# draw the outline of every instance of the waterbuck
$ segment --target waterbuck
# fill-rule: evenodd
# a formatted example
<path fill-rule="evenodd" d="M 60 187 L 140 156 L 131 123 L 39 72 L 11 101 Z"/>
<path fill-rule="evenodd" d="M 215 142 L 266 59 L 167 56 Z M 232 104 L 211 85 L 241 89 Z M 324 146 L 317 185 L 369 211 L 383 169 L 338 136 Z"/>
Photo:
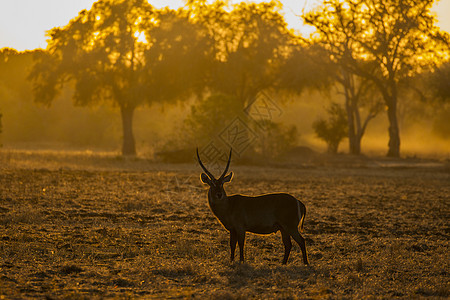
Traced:
<path fill-rule="evenodd" d="M 223 187 L 224 183 L 231 182 L 234 173 L 226 175 L 230 164 L 232 151 L 231 149 L 225 170 L 217 180 L 206 168 L 201 161 L 197 148 L 197 155 L 198 161 L 205 173 L 202 173 L 200 178 L 202 182 L 209 185 L 208 196 L 208 202 L 211 209 L 214 214 L 220 222 L 230 233 L 231 262 L 234 260 L 236 245 L 238 242 L 240 253 L 240 262 L 244 262 L 244 245 L 246 232 L 250 232 L 258 234 L 269 234 L 280 231 L 285 248 L 284 257 L 282 263 L 286 264 L 292 247 L 291 236 L 299 245 L 302 252 L 304 264 L 308 264 L 308 260 L 305 243 L 305 239 L 301 236 L 298 230 L 298 225 L 302 230 L 306 212 L 306 208 L 304 204 L 289 194 L 284 193 L 268 194 L 257 196 L 234 195 L 228 196 Z"/>

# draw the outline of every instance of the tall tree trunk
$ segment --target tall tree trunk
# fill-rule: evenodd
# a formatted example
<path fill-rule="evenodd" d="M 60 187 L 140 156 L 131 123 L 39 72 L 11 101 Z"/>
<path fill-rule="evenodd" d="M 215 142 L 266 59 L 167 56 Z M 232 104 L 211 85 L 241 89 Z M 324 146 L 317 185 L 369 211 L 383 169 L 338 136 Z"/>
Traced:
<path fill-rule="evenodd" d="M 353 99 L 349 92 L 345 92 L 346 98 L 345 105 L 347 114 L 348 128 L 349 152 L 350 154 L 355 155 L 360 155 L 361 151 L 361 147 L 360 145 L 361 141 L 360 126 L 358 106 L 356 105 L 357 101 L 356 99 Z"/>
<path fill-rule="evenodd" d="M 352 146 L 352 149 L 350 150 L 350 154 L 356 155 L 360 155 L 361 153 L 361 145 L 362 135 L 358 134 L 356 134 L 354 142 Z"/>
<path fill-rule="evenodd" d="M 387 157 L 400 157 L 400 139 L 398 122 L 397 115 L 397 101 L 393 96 L 388 103 L 388 109 L 387 111 L 389 123 L 389 137 L 388 150 Z"/>
<path fill-rule="evenodd" d="M 354 77 L 347 72 L 342 70 L 342 78 L 338 81 L 343 85 L 345 98 L 345 106 L 347 115 L 348 129 L 349 153 L 353 155 L 360 155 L 361 148 L 360 146 L 361 136 L 359 135 L 360 131 L 360 126 L 358 106 L 358 100 L 356 94 L 356 90 Z"/>
<path fill-rule="evenodd" d="M 339 142 L 331 141 L 329 141 L 328 144 L 327 152 L 331 154 L 337 154 L 338 150 Z"/>
<path fill-rule="evenodd" d="M 357 102 L 355 101 L 354 100 L 352 107 L 351 105 L 352 120 L 353 124 L 351 128 L 350 127 L 349 130 L 349 139 L 352 138 L 350 142 L 350 144 L 349 153 L 353 155 L 360 155 L 361 153 L 361 141 L 363 133 L 362 134 L 360 119 L 358 107 L 355 103 Z M 350 134 L 350 128 L 352 131 Z"/>
<path fill-rule="evenodd" d="M 351 100 L 350 100 L 348 95 L 346 93 L 346 99 L 345 104 L 347 116 L 348 128 L 349 151 L 350 154 L 356 154 L 354 153 L 355 147 L 355 143 L 357 143 L 357 139 L 355 125 L 354 114 L 353 107 L 351 104 Z"/>
<path fill-rule="evenodd" d="M 135 108 L 126 106 L 120 106 L 122 121 L 123 134 L 123 138 L 122 155 L 132 155 L 132 156 L 136 155 L 135 141 L 133 133 L 133 129 L 132 125 L 133 121 L 133 116 Z"/>

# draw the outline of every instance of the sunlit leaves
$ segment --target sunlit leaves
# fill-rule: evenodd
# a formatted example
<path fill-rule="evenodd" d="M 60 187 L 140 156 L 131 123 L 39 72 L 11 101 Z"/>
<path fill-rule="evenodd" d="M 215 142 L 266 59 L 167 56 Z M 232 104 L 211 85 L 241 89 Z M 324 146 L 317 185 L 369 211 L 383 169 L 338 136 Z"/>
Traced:
<path fill-rule="evenodd" d="M 249 3 L 243 2 L 229 7 L 221 0 L 208 5 L 201 1 L 191 1 L 191 18 L 205 26 L 208 34 L 213 40 L 212 56 L 215 60 L 212 74 L 208 83 L 211 89 L 222 93 L 231 94 L 243 104 L 247 102 L 261 90 L 272 86 L 277 75 L 277 69 L 286 57 L 289 49 L 289 45 L 292 41 L 292 35 L 286 28 L 286 24 L 279 11 L 278 2 Z"/>
<path fill-rule="evenodd" d="M 158 22 L 154 22 L 144 31 L 148 39 L 149 46 L 144 52 L 146 67 L 144 71 L 147 75 L 148 81 L 146 84 L 153 99 L 163 101 L 182 99 L 194 91 L 199 92 L 204 86 L 204 82 L 205 74 L 211 62 L 211 57 L 210 53 L 212 45 L 211 39 L 206 34 L 203 26 L 194 22 L 190 19 L 189 11 L 181 9 L 177 10 L 163 9 L 158 11 L 157 16 Z"/>
<path fill-rule="evenodd" d="M 107 101 L 120 108 L 124 123 L 124 149 L 128 149 L 126 154 L 135 154 L 131 125 L 133 113 L 138 106 L 155 102 L 179 99 L 187 95 L 197 86 L 203 67 L 208 45 L 202 38 L 203 34 L 198 25 L 194 24 L 185 10 L 155 9 L 145 0 L 99 0 L 93 4 L 92 9 L 82 11 L 64 27 L 51 29 L 48 33 L 49 39 L 46 55 L 37 61 L 30 76 L 34 84 L 36 101 L 50 104 L 64 83 L 71 82 L 74 87 L 73 101 L 77 105 L 85 105 L 98 104 Z"/>
<path fill-rule="evenodd" d="M 397 118 L 397 105 L 401 83 L 406 81 L 415 75 L 433 67 L 445 58 L 448 48 L 448 34 L 439 31 L 435 24 L 435 17 L 429 12 L 434 0 L 366 0 L 362 1 L 350 0 L 325 0 L 323 7 L 304 16 L 305 22 L 317 28 L 315 38 L 328 52 L 333 61 L 342 66 L 346 71 L 365 78 L 373 82 L 381 94 L 388 109 L 389 129 L 389 150 L 388 155 L 396 157 L 400 156 L 400 143 L 399 128 Z M 368 62 L 361 65 L 361 61 Z"/>
<path fill-rule="evenodd" d="M 316 39 L 323 41 L 336 58 L 348 57 L 354 59 L 361 59 L 375 61 L 379 64 L 383 75 L 387 77 L 395 73 L 401 76 L 411 76 L 413 71 L 419 71 L 422 67 L 439 59 L 435 51 L 438 44 L 433 37 L 438 31 L 434 24 L 435 20 L 429 11 L 434 1 L 430 0 L 424 1 L 393 1 L 389 0 L 377 1 L 370 0 L 364 1 L 346 1 L 330 0 L 324 2 L 324 7 L 305 16 L 305 22 L 317 28 Z"/>
<path fill-rule="evenodd" d="M 136 36 L 136 32 L 142 33 L 144 27 L 143 16 L 152 13 L 153 9 L 147 2 L 142 0 L 124 1 L 101 0 L 96 2 L 90 11 L 83 10 L 63 28 L 55 28 L 47 32 L 50 38 L 47 51 L 55 62 L 46 64 L 42 59 L 37 65 L 43 67 L 43 72 L 52 70 L 57 78 L 56 82 L 49 80 L 42 80 L 41 89 L 53 89 L 57 84 L 62 84 L 61 78 L 69 78 L 76 81 L 75 103 L 82 105 L 99 102 L 95 95 L 102 94 L 110 94 L 113 101 L 122 106 L 124 101 L 135 106 L 143 100 L 110 93 L 114 91 L 114 86 L 130 87 L 133 83 L 131 74 L 138 71 L 144 65 L 143 54 L 145 40 L 140 33 Z M 52 76 L 41 72 L 40 76 Z M 39 73 L 35 66 L 35 76 Z M 35 79 L 35 86 L 40 86 Z"/>
<path fill-rule="evenodd" d="M 427 77 L 426 84 L 428 84 L 430 87 L 434 97 L 443 102 L 450 103 L 450 61 L 443 64 Z"/>
<path fill-rule="evenodd" d="M 278 78 L 277 87 L 283 89 L 300 93 L 307 89 L 314 90 L 318 90 L 324 93 L 328 93 L 333 85 L 338 70 L 333 61 L 333 57 L 328 57 L 328 53 L 318 44 L 314 44 L 309 46 L 297 46 L 293 49 L 288 58 L 281 67 L 282 71 Z"/>

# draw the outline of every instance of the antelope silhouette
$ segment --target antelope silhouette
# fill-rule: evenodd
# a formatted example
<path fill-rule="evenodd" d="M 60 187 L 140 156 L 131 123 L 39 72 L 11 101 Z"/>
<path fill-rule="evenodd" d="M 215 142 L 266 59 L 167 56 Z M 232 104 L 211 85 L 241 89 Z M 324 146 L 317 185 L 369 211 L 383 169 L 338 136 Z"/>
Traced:
<path fill-rule="evenodd" d="M 245 234 L 248 232 L 259 234 L 270 234 L 280 231 L 285 249 L 284 256 L 282 261 L 283 265 L 287 263 L 292 246 L 291 237 L 297 242 L 301 249 L 303 257 L 304 264 L 308 264 L 308 258 L 306 249 L 305 240 L 299 233 L 298 226 L 302 231 L 306 212 L 306 208 L 304 204 L 291 195 L 284 193 L 280 193 L 266 194 L 257 196 L 233 195 L 228 196 L 225 191 L 223 185 L 231 181 L 233 176 L 232 171 L 227 175 L 229 167 L 231 161 L 232 149 L 231 149 L 226 167 L 221 176 L 217 179 L 207 169 L 203 164 L 201 160 L 197 148 L 197 154 L 198 162 L 204 171 L 200 177 L 202 182 L 209 185 L 208 196 L 208 203 L 213 213 L 224 227 L 229 231 L 230 235 L 231 261 L 234 260 L 236 245 L 238 242 L 240 253 L 240 262 L 244 262 L 244 252 Z"/>

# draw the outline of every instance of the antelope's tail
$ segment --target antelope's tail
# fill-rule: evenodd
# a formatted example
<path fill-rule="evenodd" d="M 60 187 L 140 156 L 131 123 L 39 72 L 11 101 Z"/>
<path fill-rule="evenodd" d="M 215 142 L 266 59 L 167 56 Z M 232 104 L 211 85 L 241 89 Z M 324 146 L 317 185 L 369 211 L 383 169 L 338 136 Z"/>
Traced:
<path fill-rule="evenodd" d="M 299 221 L 300 228 L 300 232 L 304 231 L 303 230 L 304 221 L 306 216 L 306 206 L 302 203 L 299 200 L 298 202 L 298 206 L 300 222 Z"/>

